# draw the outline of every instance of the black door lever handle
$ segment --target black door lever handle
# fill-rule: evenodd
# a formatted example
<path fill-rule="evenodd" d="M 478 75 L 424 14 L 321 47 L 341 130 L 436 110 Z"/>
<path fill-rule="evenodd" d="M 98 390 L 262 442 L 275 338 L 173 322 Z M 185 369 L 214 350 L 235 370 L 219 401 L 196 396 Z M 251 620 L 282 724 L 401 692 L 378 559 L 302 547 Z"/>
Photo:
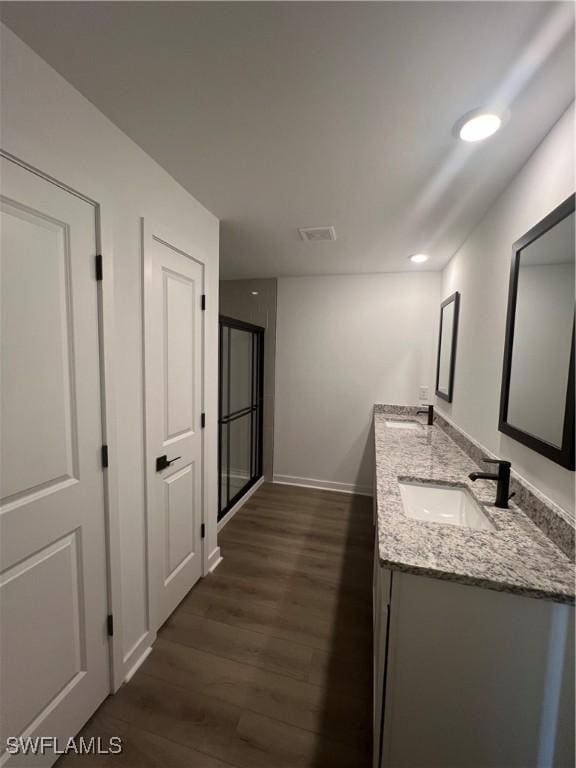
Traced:
<path fill-rule="evenodd" d="M 163 470 L 170 466 L 174 462 L 181 458 L 181 456 L 175 457 L 169 460 L 166 454 L 156 458 L 156 471 L 158 472 Z"/>

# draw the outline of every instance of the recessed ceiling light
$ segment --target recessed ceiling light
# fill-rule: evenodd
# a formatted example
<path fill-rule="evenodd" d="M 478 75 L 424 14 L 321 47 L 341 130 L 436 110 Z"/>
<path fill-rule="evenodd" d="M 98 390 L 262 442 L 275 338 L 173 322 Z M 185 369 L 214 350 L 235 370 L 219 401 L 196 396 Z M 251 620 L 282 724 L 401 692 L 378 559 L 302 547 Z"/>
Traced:
<path fill-rule="evenodd" d="M 428 255 L 419 253 L 420 254 L 414 254 L 409 257 L 410 261 L 414 263 L 422 263 L 426 262 L 429 258 L 429 256 Z"/>
<path fill-rule="evenodd" d="M 259 295 L 259 292 L 255 290 L 253 290 L 252 292 L 251 290 L 251 295 L 255 296 Z"/>
<path fill-rule="evenodd" d="M 503 119 L 500 115 L 479 109 L 465 114 L 456 124 L 454 128 L 454 133 L 462 140 L 468 142 L 477 142 L 485 139 L 497 132 L 503 123 Z"/>

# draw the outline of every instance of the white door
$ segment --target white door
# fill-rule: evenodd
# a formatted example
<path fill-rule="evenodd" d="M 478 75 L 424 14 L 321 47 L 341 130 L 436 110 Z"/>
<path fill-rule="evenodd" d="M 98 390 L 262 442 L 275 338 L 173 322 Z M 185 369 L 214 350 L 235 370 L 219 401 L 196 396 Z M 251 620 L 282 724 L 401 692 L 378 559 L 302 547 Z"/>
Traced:
<path fill-rule="evenodd" d="M 149 520 L 150 582 L 153 620 L 156 628 L 163 623 L 202 574 L 202 545 L 201 541 L 203 464 L 202 445 L 202 395 L 203 321 L 202 316 L 203 264 L 144 227 L 146 400 L 148 516 Z"/>
<path fill-rule="evenodd" d="M 0 439 L 0 716 L 2 764 L 11 757 L 4 749 L 7 737 L 34 735 L 56 736 L 64 740 L 73 737 L 109 692 L 104 498 L 103 487 L 97 289 L 95 277 L 96 230 L 94 206 L 9 160 L 1 159 L 0 358 L 1 372 Z M 18 764 L 36 765 L 29 755 Z M 42 762 L 49 765 L 56 758 L 52 754 Z"/>

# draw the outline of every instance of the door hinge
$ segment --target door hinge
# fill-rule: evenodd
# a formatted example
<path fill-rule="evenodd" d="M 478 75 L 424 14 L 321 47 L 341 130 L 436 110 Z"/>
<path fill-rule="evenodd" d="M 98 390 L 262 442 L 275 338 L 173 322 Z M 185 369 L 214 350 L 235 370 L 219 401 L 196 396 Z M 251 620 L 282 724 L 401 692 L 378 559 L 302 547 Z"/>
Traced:
<path fill-rule="evenodd" d="M 110 614 L 107 617 L 107 632 L 108 636 L 113 636 L 114 634 L 114 625 L 113 616 L 114 615 Z"/>
<path fill-rule="evenodd" d="M 204 539 L 205 537 L 205 525 L 203 522 L 201 525 L 201 538 Z"/>
<path fill-rule="evenodd" d="M 201 428 L 204 429 L 206 424 L 206 416 L 204 412 L 202 413 L 201 414 Z"/>
<path fill-rule="evenodd" d="M 102 255 L 98 253 L 95 257 L 95 276 L 97 281 L 103 281 L 103 268 Z"/>
<path fill-rule="evenodd" d="M 102 445 L 101 450 L 101 455 L 102 467 L 104 468 L 108 468 L 109 464 L 108 451 L 108 446 L 106 445 Z"/>
<path fill-rule="evenodd" d="M 202 294 L 201 299 L 201 310 L 206 310 L 206 295 L 204 294 Z"/>

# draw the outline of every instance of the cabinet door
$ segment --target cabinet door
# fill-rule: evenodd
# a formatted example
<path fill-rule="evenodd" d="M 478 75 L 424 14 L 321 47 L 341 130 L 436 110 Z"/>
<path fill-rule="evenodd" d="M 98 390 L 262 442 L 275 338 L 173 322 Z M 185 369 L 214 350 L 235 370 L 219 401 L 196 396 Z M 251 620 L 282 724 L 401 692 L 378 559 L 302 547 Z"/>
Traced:
<path fill-rule="evenodd" d="M 574 765 L 574 607 L 537 599 L 403 573 L 395 573 L 390 611 L 382 764 L 389 768 L 466 766 L 472 768 L 525 768 L 530 765 L 563 768 Z"/>
<path fill-rule="evenodd" d="M 390 572 L 380 566 L 378 556 L 378 541 L 376 541 L 374 560 L 373 609 L 374 635 L 373 652 L 374 656 L 373 661 L 373 767 L 378 768 L 380 761 L 380 750 L 384 685 L 384 676 L 386 660 L 389 598 L 390 592 Z"/>

